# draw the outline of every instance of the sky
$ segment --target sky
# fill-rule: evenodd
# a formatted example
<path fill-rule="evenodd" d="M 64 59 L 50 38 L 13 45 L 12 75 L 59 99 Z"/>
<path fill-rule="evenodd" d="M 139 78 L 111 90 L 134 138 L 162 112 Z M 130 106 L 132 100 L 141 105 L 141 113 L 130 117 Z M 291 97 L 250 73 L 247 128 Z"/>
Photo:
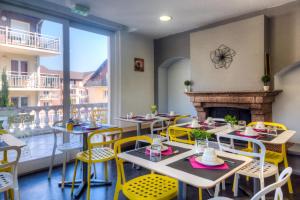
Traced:
<path fill-rule="evenodd" d="M 104 60 L 108 58 L 108 37 L 103 35 L 98 34 L 74 28 L 70 28 L 70 63 L 71 71 L 85 72 L 88 71 L 94 71 L 101 65 Z M 55 56 L 47 56 L 40 57 L 40 64 L 45 66 L 50 69 L 61 70 L 63 69 L 62 46 L 63 39 L 62 26 L 61 24 L 45 20 L 42 25 L 41 32 L 43 34 L 61 38 L 60 39 L 60 49 L 61 55 Z"/>

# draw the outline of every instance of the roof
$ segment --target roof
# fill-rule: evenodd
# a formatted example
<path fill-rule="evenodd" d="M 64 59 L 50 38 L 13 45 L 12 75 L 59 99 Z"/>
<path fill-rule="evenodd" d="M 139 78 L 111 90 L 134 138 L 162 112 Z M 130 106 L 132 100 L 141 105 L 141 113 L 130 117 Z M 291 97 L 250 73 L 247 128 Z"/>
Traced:
<path fill-rule="evenodd" d="M 97 69 L 96 71 L 83 72 L 73 71 L 70 72 L 70 79 L 72 80 L 76 80 L 83 81 L 84 85 L 84 86 L 88 87 L 97 86 L 107 86 L 107 78 L 108 64 L 108 60 L 106 59 Z M 45 66 L 41 65 L 40 68 L 40 73 L 48 74 L 52 74 L 59 75 L 60 79 L 63 79 L 63 71 L 61 70 L 55 70 L 49 69 Z"/>

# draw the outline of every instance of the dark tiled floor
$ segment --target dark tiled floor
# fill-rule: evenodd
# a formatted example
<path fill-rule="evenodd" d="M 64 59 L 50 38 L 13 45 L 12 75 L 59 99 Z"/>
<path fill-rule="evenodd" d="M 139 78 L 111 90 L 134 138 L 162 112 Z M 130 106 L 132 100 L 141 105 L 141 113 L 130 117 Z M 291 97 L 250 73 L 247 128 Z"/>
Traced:
<path fill-rule="evenodd" d="M 62 190 L 58 187 L 57 182 L 59 182 L 61 177 L 61 168 L 59 167 L 54 169 L 51 181 L 47 179 L 47 171 L 44 171 L 29 175 L 23 176 L 19 179 L 21 195 L 21 200 L 66 200 L 71 199 L 70 192 L 70 188 L 66 188 Z M 110 179 L 114 185 L 106 187 L 101 187 L 93 188 L 91 192 L 91 200 L 111 200 L 113 199 L 115 184 L 116 179 L 115 166 L 114 162 L 110 162 Z M 293 176 L 293 180 L 295 195 L 287 195 L 286 191 L 286 187 L 284 187 L 285 195 L 286 199 L 295 200 L 300 200 L 300 191 L 296 189 L 300 182 L 300 176 Z M 126 164 L 125 167 L 127 178 L 128 180 L 136 176 L 148 173 L 148 171 L 144 169 L 138 170 L 132 169 L 131 164 Z M 188 195 L 187 200 L 193 200 L 198 199 L 197 189 L 192 187 L 188 187 Z M 222 195 L 230 197 L 232 196 L 231 188 L 230 184 L 231 180 L 228 180 L 226 191 L 222 192 Z M 68 165 L 67 179 L 71 179 L 73 172 L 73 163 Z M 103 171 L 102 164 L 98 164 L 97 169 L 98 174 L 99 178 L 103 178 L 102 173 Z M 242 191 L 237 199 L 249 199 Z M 245 183 L 245 181 L 241 181 L 247 188 L 251 188 L 251 183 Z M 204 192 L 204 200 L 208 198 L 207 192 Z M 124 200 L 125 198 L 120 194 L 120 199 Z M 85 199 L 85 195 L 83 195 L 81 199 Z M 266 182 L 272 181 L 274 179 L 271 179 Z"/>

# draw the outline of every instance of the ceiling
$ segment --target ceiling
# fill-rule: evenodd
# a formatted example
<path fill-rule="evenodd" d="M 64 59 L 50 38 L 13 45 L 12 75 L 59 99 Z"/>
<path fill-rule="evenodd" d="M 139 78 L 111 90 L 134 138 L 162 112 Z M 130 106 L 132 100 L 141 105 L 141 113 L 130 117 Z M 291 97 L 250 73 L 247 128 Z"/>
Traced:
<path fill-rule="evenodd" d="M 226 19 L 269 8 L 279 6 L 296 0 L 46 0 L 54 3 L 68 7 L 70 7 L 76 3 L 81 3 L 90 7 L 90 14 L 99 17 L 106 19 L 128 26 L 130 31 L 135 31 L 153 38 L 158 38 L 203 26 Z M 162 15 L 169 15 L 174 18 L 169 22 L 160 22 L 158 17 Z"/>

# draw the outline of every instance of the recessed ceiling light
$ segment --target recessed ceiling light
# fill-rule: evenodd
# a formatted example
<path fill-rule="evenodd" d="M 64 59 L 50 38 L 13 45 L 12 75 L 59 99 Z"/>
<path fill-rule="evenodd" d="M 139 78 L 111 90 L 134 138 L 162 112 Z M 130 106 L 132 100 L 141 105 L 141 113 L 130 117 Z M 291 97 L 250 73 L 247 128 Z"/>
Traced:
<path fill-rule="evenodd" d="M 160 16 L 160 21 L 166 22 L 171 20 L 172 18 L 173 17 L 166 15 L 162 15 L 164 16 Z"/>

